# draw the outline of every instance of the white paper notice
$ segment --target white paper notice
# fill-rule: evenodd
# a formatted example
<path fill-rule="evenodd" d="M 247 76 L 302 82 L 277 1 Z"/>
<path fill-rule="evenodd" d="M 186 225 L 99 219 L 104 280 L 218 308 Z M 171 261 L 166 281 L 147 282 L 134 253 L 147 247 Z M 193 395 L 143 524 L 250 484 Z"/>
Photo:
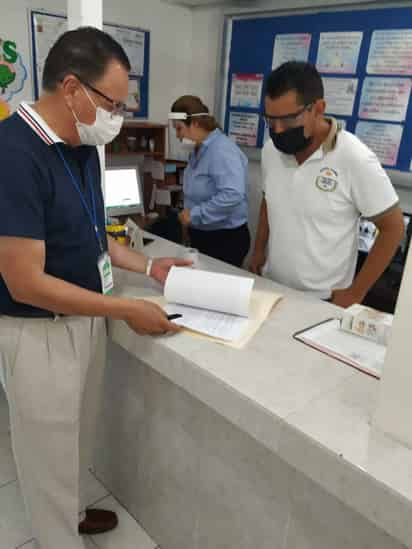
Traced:
<path fill-rule="evenodd" d="M 319 72 L 324 73 L 351 74 L 356 74 L 361 44 L 363 36 L 363 32 L 329 32 L 320 34 L 319 48 L 316 66 Z"/>
<path fill-rule="evenodd" d="M 294 34 L 280 34 L 275 37 L 272 65 L 272 69 L 275 69 L 284 63 L 290 61 L 301 61 L 308 62 L 311 40 L 311 34 L 298 33 Z"/>
<path fill-rule="evenodd" d="M 67 19 L 64 17 L 55 17 L 44 14 L 36 14 L 32 17 L 34 18 L 35 32 L 34 36 L 35 40 L 37 62 L 36 66 L 37 80 L 39 87 L 39 94 L 40 91 L 45 61 L 52 46 L 55 42 L 63 33 L 67 31 Z"/>
<path fill-rule="evenodd" d="M 358 79 L 352 78 L 339 78 L 323 77 L 323 81 L 325 92 L 326 112 L 332 114 L 346 116 L 352 116 L 353 112 L 355 99 L 358 85 Z"/>
<path fill-rule="evenodd" d="M 164 181 L 165 179 L 165 167 L 163 163 L 159 161 L 153 161 L 152 164 L 152 178 L 156 180 Z"/>
<path fill-rule="evenodd" d="M 141 92 L 140 88 L 141 84 L 139 77 L 129 78 L 129 91 L 128 96 L 126 101 L 126 105 L 129 112 L 139 112 L 141 107 Z"/>
<path fill-rule="evenodd" d="M 108 25 L 104 25 L 103 30 L 110 34 L 114 39 L 122 45 L 129 59 L 131 66 L 130 76 L 142 76 L 144 71 L 145 35 L 144 31 L 137 30 L 130 28 Z"/>
<path fill-rule="evenodd" d="M 232 80 L 231 97 L 231 107 L 259 108 L 261 99 L 264 74 L 233 74 Z"/>
<path fill-rule="evenodd" d="M 158 205 L 166 206 L 170 206 L 171 204 L 171 193 L 169 189 L 158 189 L 157 187 L 156 191 L 155 202 Z"/>
<path fill-rule="evenodd" d="M 357 125 L 355 133 L 359 138 L 362 141 L 375 152 L 382 164 L 388 166 L 396 166 L 401 141 L 403 132 L 403 126 L 395 124 L 389 124 L 359 121 Z"/>
<path fill-rule="evenodd" d="M 399 78 L 367 77 L 364 82 L 362 92 L 359 111 L 359 117 L 365 119 L 371 119 L 397 122 L 401 122 L 405 121 L 408 106 L 411 92 L 412 80 L 408 78 Z"/>
<path fill-rule="evenodd" d="M 412 29 L 402 29 L 400 30 L 374 31 L 372 37 L 367 67 L 368 74 L 395 75 L 403 75 L 408 76 L 412 75 Z"/>
<path fill-rule="evenodd" d="M 164 296 L 169 303 L 182 304 L 187 306 L 221 312 L 248 318 L 251 294 L 254 283 L 254 278 L 236 276 L 198 270 L 197 269 L 172 267 L 166 281 L 164 292 Z"/>
<path fill-rule="evenodd" d="M 229 137 L 237 144 L 243 146 L 256 147 L 259 123 L 259 114 L 249 113 L 231 112 L 229 122 Z"/>

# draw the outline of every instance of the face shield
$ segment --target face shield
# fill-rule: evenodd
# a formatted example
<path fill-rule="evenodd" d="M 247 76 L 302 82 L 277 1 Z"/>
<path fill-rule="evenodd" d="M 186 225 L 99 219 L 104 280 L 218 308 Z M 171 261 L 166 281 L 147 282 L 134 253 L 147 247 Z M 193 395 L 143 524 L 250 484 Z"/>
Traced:
<path fill-rule="evenodd" d="M 172 112 L 168 114 L 169 126 L 169 135 L 175 134 L 176 138 L 181 141 L 186 138 L 186 139 L 190 138 L 187 134 L 189 128 L 188 121 L 190 122 L 192 119 L 200 117 L 208 117 L 211 115 L 208 113 L 199 113 L 189 114 L 182 112 Z"/>
<path fill-rule="evenodd" d="M 172 112 L 168 114 L 169 129 L 168 127 L 169 135 L 172 139 L 176 139 L 177 141 L 181 142 L 189 126 L 187 124 L 188 117 L 187 113 L 179 112 Z"/>
<path fill-rule="evenodd" d="M 208 113 L 195 113 L 190 115 L 183 112 L 171 112 L 168 117 L 169 121 L 168 133 L 169 137 L 169 153 L 173 159 L 187 161 L 191 153 L 195 148 L 198 143 L 193 138 L 192 133 L 190 130 L 190 122 L 193 118 L 209 116 L 211 115 Z"/>

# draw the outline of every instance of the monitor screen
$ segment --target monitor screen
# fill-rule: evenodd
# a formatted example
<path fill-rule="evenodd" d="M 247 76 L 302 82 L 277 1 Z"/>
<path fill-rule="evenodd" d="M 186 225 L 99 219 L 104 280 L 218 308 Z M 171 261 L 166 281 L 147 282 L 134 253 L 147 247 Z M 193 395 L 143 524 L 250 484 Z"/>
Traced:
<path fill-rule="evenodd" d="M 144 212 L 142 191 L 140 181 L 139 173 L 137 167 L 111 167 L 105 169 L 105 201 L 107 214 L 111 216 L 132 214 Z"/>

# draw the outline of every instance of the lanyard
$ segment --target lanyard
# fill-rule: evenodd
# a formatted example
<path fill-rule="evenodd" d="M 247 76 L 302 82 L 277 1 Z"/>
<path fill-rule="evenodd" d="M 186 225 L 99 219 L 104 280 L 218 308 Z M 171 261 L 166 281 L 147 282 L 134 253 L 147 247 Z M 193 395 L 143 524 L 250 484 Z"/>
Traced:
<path fill-rule="evenodd" d="M 103 243 L 97 221 L 97 216 L 93 186 L 91 182 L 91 176 L 89 167 L 88 162 L 86 166 L 87 172 L 87 185 L 90 193 L 92 206 L 92 210 L 90 210 L 89 206 L 81 189 L 72 171 L 60 149 L 56 143 L 56 148 L 60 157 L 64 164 L 66 170 L 73 184 L 79 195 L 83 206 L 87 214 L 94 229 L 101 253 L 104 253 Z"/>

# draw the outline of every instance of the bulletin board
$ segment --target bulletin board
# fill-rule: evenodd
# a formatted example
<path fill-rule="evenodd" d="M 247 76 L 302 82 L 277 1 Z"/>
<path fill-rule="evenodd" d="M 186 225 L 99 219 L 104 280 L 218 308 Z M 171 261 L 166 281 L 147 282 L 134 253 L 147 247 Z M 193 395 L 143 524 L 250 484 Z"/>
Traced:
<path fill-rule="evenodd" d="M 344 11 L 328 11 L 306 14 L 232 18 L 227 34 L 227 61 L 224 71 L 225 87 L 223 101 L 223 115 L 225 131 L 240 145 L 252 148 L 261 148 L 267 136 L 261 113 L 264 109 L 264 78 L 276 67 L 288 60 L 308 61 L 316 65 L 324 81 L 327 113 L 337 118 L 349 131 L 354 133 L 377 154 L 382 164 L 388 169 L 409 172 L 412 168 L 412 8 L 385 8 Z"/>
<path fill-rule="evenodd" d="M 129 77 L 129 95 L 127 100 L 128 116 L 136 118 L 147 118 L 149 114 L 149 77 L 150 55 L 150 32 L 132 27 L 104 23 L 103 30 L 107 32 L 123 46 L 129 58 L 132 68 Z M 32 10 L 30 14 L 32 49 L 32 66 L 35 98 L 38 98 L 41 88 L 41 79 L 45 61 L 50 48 L 60 35 L 67 31 L 67 17 L 61 15 Z"/>

